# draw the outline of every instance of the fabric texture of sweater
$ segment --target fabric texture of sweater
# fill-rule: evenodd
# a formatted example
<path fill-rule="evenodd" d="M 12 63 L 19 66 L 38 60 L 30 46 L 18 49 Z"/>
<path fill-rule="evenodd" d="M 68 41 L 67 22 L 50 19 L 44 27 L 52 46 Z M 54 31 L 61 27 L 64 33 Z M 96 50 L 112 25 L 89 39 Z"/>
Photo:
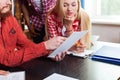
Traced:
<path fill-rule="evenodd" d="M 2 20 L 1 25 L 2 27 L 0 29 L 0 64 L 1 64 L 12 67 L 15 66 L 17 66 L 25 62 L 38 57 L 47 55 L 48 53 L 48 51 L 46 50 L 44 42 L 37 44 L 34 43 L 28 39 L 27 38 L 25 34 L 23 32 L 17 21 L 13 16 L 10 16 L 8 17 L 4 20 Z"/>

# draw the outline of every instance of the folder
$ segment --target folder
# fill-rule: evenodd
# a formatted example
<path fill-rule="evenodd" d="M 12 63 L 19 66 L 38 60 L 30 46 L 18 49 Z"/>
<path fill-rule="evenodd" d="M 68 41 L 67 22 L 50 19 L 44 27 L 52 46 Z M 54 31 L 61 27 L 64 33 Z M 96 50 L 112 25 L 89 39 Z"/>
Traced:
<path fill-rule="evenodd" d="M 104 46 L 102 47 L 96 51 L 96 52 L 91 55 L 91 59 L 93 60 L 105 62 L 113 64 L 120 65 L 120 47 Z"/>

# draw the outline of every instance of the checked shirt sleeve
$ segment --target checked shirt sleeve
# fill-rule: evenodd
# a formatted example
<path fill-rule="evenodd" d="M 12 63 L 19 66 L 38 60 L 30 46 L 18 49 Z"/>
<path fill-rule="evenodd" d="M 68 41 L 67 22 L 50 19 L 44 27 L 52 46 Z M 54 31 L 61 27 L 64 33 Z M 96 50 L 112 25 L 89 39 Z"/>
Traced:
<path fill-rule="evenodd" d="M 58 0 L 40 0 L 42 1 L 43 9 L 43 13 L 46 13 L 53 8 L 56 4 L 56 1 Z"/>

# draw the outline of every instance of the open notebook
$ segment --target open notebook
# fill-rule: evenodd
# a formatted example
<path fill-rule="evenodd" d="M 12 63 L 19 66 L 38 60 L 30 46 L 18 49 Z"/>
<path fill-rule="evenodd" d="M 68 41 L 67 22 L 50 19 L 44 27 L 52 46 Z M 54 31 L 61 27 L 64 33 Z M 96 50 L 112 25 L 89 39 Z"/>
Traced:
<path fill-rule="evenodd" d="M 93 52 L 93 50 L 86 50 L 83 52 L 79 53 L 75 53 L 71 51 L 67 51 L 67 54 L 70 55 L 82 58 L 86 58 L 90 56 Z"/>
<path fill-rule="evenodd" d="M 109 63 L 120 65 L 120 47 L 114 47 L 108 46 L 104 46 L 102 47 L 94 53 L 93 54 L 91 57 L 92 60 L 95 60 Z"/>

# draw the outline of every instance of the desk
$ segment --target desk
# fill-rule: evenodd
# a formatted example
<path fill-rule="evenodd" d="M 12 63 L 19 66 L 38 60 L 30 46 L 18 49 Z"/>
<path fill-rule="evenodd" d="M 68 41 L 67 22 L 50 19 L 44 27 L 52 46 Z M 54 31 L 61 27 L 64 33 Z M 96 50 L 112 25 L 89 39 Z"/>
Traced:
<path fill-rule="evenodd" d="M 54 73 L 56 73 L 63 74 L 63 75 L 75 78 L 82 80 L 117 80 L 120 75 L 120 66 L 106 63 L 94 61 L 88 58 L 86 59 L 79 58 L 77 57 L 69 56 L 67 55 L 64 59 L 64 60 L 60 62 L 56 62 L 49 59 L 42 57 L 44 58 L 38 58 L 25 63 L 18 67 L 10 68 L 2 66 L 0 66 L 1 69 L 6 69 L 12 72 L 17 71 L 25 71 L 26 73 L 26 80 L 41 80 L 45 78 Z"/>

